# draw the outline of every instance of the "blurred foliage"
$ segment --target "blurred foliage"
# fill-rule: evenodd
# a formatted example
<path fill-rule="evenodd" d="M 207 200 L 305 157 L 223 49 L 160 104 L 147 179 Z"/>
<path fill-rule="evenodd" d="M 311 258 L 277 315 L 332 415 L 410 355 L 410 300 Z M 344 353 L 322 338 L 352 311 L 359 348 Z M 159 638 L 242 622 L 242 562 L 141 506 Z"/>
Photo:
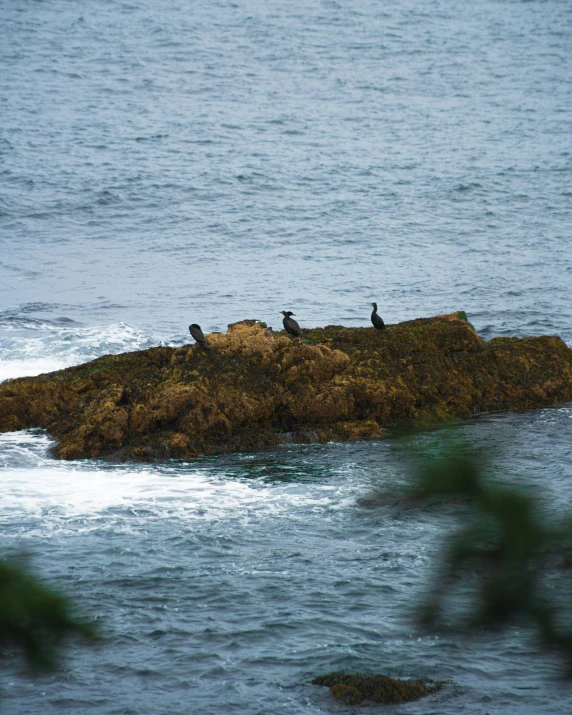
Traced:
<path fill-rule="evenodd" d="M 21 564 L 14 561 L 1 561 L 0 566 L 0 647 L 3 651 L 14 650 L 21 652 L 27 666 L 34 670 L 51 670 L 58 666 L 58 654 L 64 641 L 71 636 L 79 636 L 88 640 L 95 640 L 97 635 L 93 625 L 74 616 L 70 602 L 66 597 L 38 583 Z"/>
<path fill-rule="evenodd" d="M 416 496 L 430 500 L 465 500 L 469 506 L 468 523 L 450 536 L 444 550 L 443 567 L 419 614 L 420 625 L 433 630 L 454 629 L 468 634 L 515 625 L 528 625 L 534 628 L 543 647 L 559 651 L 567 661 L 568 677 L 572 676 L 572 625 L 567 607 L 572 593 L 572 582 L 568 581 L 572 562 L 572 519 L 567 519 L 557 524 L 550 524 L 542 513 L 539 499 L 521 489 L 504 486 L 486 475 L 488 471 L 485 460 L 477 451 L 446 437 L 436 450 L 417 452 L 415 462 Z"/>

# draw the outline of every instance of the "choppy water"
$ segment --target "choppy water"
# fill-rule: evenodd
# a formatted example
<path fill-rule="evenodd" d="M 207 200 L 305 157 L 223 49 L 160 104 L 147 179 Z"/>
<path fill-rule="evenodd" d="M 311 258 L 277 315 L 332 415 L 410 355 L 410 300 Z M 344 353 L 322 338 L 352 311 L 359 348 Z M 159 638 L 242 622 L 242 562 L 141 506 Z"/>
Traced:
<path fill-rule="evenodd" d="M 372 299 L 388 323 L 463 308 L 483 336 L 557 333 L 572 345 L 572 5 L 564 0 L 483 2 L 403 0 L 399 2 L 234 2 L 21 0 L 0 5 L 0 379 L 52 370 L 103 354 L 184 341 L 190 321 L 211 330 L 250 316 L 278 325 L 278 310 L 293 309 L 302 325 L 366 325 Z M 37 682 L 6 674 L 1 682 L 4 713 L 178 714 L 339 712 L 326 691 L 309 685 L 312 676 L 335 668 L 454 679 L 456 685 L 421 703 L 392 710 L 405 713 L 569 713 L 572 693 L 554 682 L 559 663 L 537 653 L 525 632 L 471 642 L 417 635 L 407 615 L 424 586 L 452 513 L 401 509 L 393 503 L 372 503 L 371 493 L 402 489 L 405 471 L 390 442 L 285 448 L 276 452 L 148 466 L 55 462 L 47 458 L 48 439 L 40 432 L 0 435 L 0 548 L 30 550 L 41 574 L 70 593 L 105 625 L 106 644 L 95 651 L 73 650 L 63 672 Z M 496 458 L 510 479 L 536 484 L 553 512 L 572 505 L 571 406 L 518 415 L 488 416 L 458 429 Z"/>

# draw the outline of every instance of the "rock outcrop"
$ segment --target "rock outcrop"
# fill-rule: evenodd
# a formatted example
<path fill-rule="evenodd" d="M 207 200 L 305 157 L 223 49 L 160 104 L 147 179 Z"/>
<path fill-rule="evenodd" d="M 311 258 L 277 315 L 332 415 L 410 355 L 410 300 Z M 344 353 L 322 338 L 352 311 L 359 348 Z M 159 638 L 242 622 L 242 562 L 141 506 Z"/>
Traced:
<path fill-rule="evenodd" d="M 89 363 L 48 374 L 8 381 L 0 385 L 0 432 L 35 427 L 45 428 L 57 441 L 53 455 L 65 459 L 92 457 L 144 460 L 193 457 L 199 455 L 273 447 L 284 442 L 322 442 L 379 438 L 385 426 L 412 423 L 435 423 L 483 412 L 518 410 L 572 401 L 572 351 L 558 337 L 500 338 L 484 342 L 461 313 L 391 325 L 385 330 L 332 326 L 305 331 L 302 339 L 271 331 L 255 320 L 230 325 L 227 334 L 212 333 L 207 338 L 213 350 L 207 351 L 197 345 L 176 348 L 162 347 L 100 358 Z"/>

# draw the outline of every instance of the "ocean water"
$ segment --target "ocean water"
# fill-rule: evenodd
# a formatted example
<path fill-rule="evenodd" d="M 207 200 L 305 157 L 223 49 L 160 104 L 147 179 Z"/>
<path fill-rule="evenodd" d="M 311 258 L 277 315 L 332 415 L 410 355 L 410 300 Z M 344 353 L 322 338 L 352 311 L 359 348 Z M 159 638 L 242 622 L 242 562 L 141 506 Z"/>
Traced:
<path fill-rule="evenodd" d="M 243 318 L 257 318 L 279 328 L 280 310 L 292 310 L 303 327 L 331 324 L 367 326 L 373 299 L 387 323 L 463 309 L 482 336 L 556 334 L 572 346 L 572 5 L 566 0 L 391 0 L 212 1 L 24 0 L 0 3 L 0 380 L 38 374 L 108 354 L 187 341 L 189 323 L 198 322 L 206 333 Z M 572 689 L 558 682 L 559 660 L 539 652 L 529 633 L 518 628 L 482 640 L 418 634 L 410 616 L 433 572 L 443 539 L 458 512 L 406 508 L 395 498 L 407 484 L 407 467 L 393 441 L 287 447 L 271 452 L 148 465 L 53 461 L 49 456 L 50 439 L 41 430 L 0 435 L 0 553 L 26 552 L 39 575 L 74 598 L 83 612 L 99 619 L 105 639 L 97 649 L 70 648 L 61 671 L 40 679 L 23 678 L 9 663 L 0 677 L 0 711 L 11 714 L 190 715 L 347 712 L 310 679 L 333 669 L 450 679 L 453 683 L 435 696 L 387 712 L 417 714 L 570 713 Z M 520 414 L 483 416 L 454 428 L 460 437 L 489 455 L 506 479 L 537 490 L 551 516 L 572 508 L 572 405 Z M 419 440 L 440 438 L 437 430 Z"/>

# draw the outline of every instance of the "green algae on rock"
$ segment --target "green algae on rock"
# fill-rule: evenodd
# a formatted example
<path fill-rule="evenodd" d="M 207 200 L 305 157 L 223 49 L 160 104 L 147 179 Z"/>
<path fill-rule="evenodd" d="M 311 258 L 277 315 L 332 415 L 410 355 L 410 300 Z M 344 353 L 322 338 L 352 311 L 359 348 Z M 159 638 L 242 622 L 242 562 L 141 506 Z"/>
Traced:
<path fill-rule="evenodd" d="M 419 679 L 405 680 L 396 679 L 383 675 L 367 675 L 360 673 L 350 675 L 340 672 L 334 672 L 323 676 L 319 676 L 312 680 L 312 684 L 328 687 L 336 699 L 347 705 L 360 705 L 369 701 L 376 704 L 391 705 L 400 704 L 414 701 L 438 691 L 443 687 L 445 682 Z"/>
<path fill-rule="evenodd" d="M 400 424 L 432 424 L 484 412 L 518 410 L 572 401 L 572 351 L 558 337 L 504 338 L 482 341 L 462 312 L 387 326 L 386 330 L 332 326 L 304 331 L 301 340 L 270 330 L 254 319 L 230 325 L 227 334 L 213 333 L 206 337 L 213 349 L 208 352 L 195 345 L 178 348 L 161 347 L 117 355 L 104 356 L 86 364 L 35 377 L 10 380 L 0 385 L 0 432 L 42 426 L 57 440 L 53 455 L 65 459 L 104 457 L 140 460 L 180 458 L 235 451 L 255 451 L 288 442 L 320 442 L 381 438 L 385 427 Z"/>

